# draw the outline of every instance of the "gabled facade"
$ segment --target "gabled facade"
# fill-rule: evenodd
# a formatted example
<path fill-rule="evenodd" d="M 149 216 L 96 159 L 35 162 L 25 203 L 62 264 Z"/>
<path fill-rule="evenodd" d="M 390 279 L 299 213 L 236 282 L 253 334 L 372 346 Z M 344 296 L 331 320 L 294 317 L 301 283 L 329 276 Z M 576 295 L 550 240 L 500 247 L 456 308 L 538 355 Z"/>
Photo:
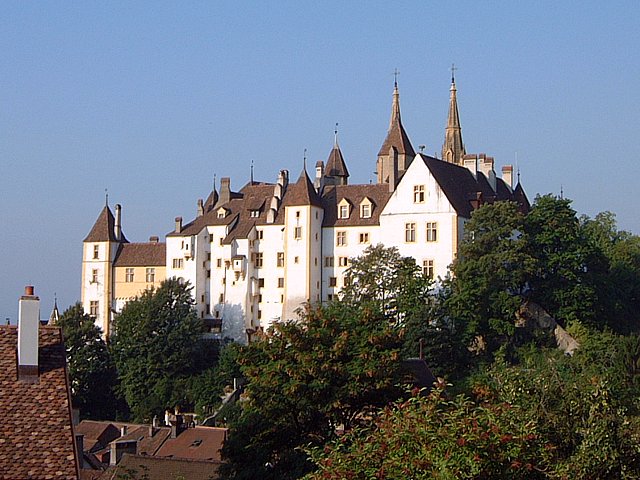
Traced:
<path fill-rule="evenodd" d="M 527 211 L 529 204 L 521 185 L 513 186 L 512 166 L 503 167 L 501 179 L 496 175 L 493 158 L 484 154 L 467 155 L 462 140 L 458 115 L 455 83 L 452 78 L 450 106 L 442 160 L 416 153 L 401 122 L 398 85 L 394 85 L 391 118 L 387 135 L 377 156 L 377 184 L 349 185 L 347 164 L 336 138 L 326 165 L 321 161 L 316 164 L 314 181 L 309 178 L 304 167 L 296 182 L 290 182 L 288 170 L 281 170 L 273 183 L 251 181 L 238 191 L 232 191 L 229 177 L 221 179 L 219 193 L 215 185 L 205 201 L 198 200 L 197 216 L 185 225 L 179 216 L 174 229 L 166 238 L 166 276 L 190 282 L 198 313 L 214 335 L 247 341 L 252 334 L 276 321 L 296 318 L 296 310 L 306 303 L 318 303 L 334 300 L 347 280 L 345 276 L 351 258 L 361 255 L 368 246 L 380 243 L 398 248 L 402 255 L 413 257 L 426 274 L 434 278 L 447 276 L 472 211 L 481 205 L 499 200 L 515 200 Z"/>

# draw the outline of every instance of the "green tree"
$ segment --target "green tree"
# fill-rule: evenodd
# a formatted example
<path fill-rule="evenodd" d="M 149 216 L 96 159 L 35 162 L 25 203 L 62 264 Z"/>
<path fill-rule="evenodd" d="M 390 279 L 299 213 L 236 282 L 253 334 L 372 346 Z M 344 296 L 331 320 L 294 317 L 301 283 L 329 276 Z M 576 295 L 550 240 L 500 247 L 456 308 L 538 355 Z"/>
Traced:
<path fill-rule="evenodd" d="M 366 307 L 358 308 L 336 302 L 325 308 L 306 309 L 299 321 L 275 323 L 261 339 L 251 343 L 243 350 L 240 361 L 247 382 L 246 401 L 239 419 L 232 427 L 229 440 L 223 450 L 235 478 L 297 478 L 312 466 L 300 448 L 308 444 L 319 445 L 334 437 L 338 428 L 349 429 L 367 419 L 374 410 L 397 398 L 403 392 L 397 386 L 401 376 L 400 352 L 401 342 L 399 333 L 386 318 Z"/>
<path fill-rule="evenodd" d="M 59 318 L 58 324 L 62 329 L 65 345 L 73 406 L 80 410 L 81 418 L 94 419 L 115 419 L 118 406 L 123 407 L 122 403 L 116 399 L 115 391 L 117 384 L 115 367 L 102 336 L 102 332 L 95 324 L 94 319 L 85 313 L 80 302 L 68 308 Z"/>
<path fill-rule="evenodd" d="M 441 479 L 481 479 L 546 478 L 545 472 L 553 466 L 553 449 L 537 431 L 535 422 L 529 421 L 520 408 L 504 403 L 476 403 L 462 394 L 448 401 L 441 390 L 435 390 L 428 396 L 416 395 L 381 411 L 373 427 L 357 429 L 323 448 L 311 449 L 310 453 L 318 467 L 317 471 L 306 476 L 306 480 L 336 479 L 410 479 L 414 480 Z"/>
<path fill-rule="evenodd" d="M 466 226 L 464 239 L 459 248 L 459 255 L 452 265 L 454 275 L 445 286 L 445 307 L 451 321 L 461 333 L 465 344 L 474 346 L 477 353 L 491 353 L 515 333 L 515 313 L 527 293 L 528 279 L 534 270 L 535 260 L 528 251 L 526 239 L 523 235 L 525 219 L 517 204 L 512 202 L 498 202 L 482 207 L 475 211 Z"/>
<path fill-rule="evenodd" d="M 546 195 L 537 197 L 524 223 L 524 230 L 528 254 L 535 259 L 535 269 L 528 278 L 530 297 L 538 303 L 563 324 L 577 320 L 588 323 L 597 323 L 602 312 L 598 296 L 597 279 L 606 271 L 606 263 L 602 254 L 587 237 L 575 212 L 571 207 L 571 200 Z"/>
<path fill-rule="evenodd" d="M 176 279 L 168 279 L 162 283 L 158 289 L 147 290 L 139 297 L 127 303 L 115 320 L 115 334 L 112 339 L 111 347 L 117 368 L 122 391 L 136 420 L 147 420 L 156 415 L 161 415 L 165 409 L 189 403 L 188 379 L 198 374 L 201 367 L 202 353 L 206 345 L 202 338 L 203 324 L 197 317 L 188 285 L 179 283 Z"/>
<path fill-rule="evenodd" d="M 366 306 L 377 311 L 397 325 L 401 325 L 407 316 L 415 313 L 422 314 L 428 304 L 431 281 L 423 275 L 413 258 L 401 256 L 396 247 L 385 248 L 382 244 L 366 248 L 361 256 L 350 259 L 350 265 L 344 275 L 350 280 L 341 291 L 340 301 L 348 304 Z"/>

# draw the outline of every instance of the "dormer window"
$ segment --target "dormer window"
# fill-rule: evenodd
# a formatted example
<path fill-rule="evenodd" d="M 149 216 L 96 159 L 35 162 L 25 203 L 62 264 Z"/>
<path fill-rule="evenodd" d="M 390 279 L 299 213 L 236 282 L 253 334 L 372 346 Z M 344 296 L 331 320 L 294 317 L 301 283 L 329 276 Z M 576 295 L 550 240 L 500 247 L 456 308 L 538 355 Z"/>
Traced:
<path fill-rule="evenodd" d="M 348 219 L 350 214 L 350 206 L 349 202 L 345 199 L 343 199 L 338 205 L 338 219 Z"/>
<path fill-rule="evenodd" d="M 224 208 L 222 207 L 218 209 L 217 213 L 217 217 L 218 219 L 222 219 L 226 217 L 227 213 L 227 210 Z"/>
<path fill-rule="evenodd" d="M 424 203 L 425 199 L 425 186 L 423 185 L 414 185 L 414 203 Z"/>
<path fill-rule="evenodd" d="M 253 218 L 258 218 L 260 214 L 260 211 L 258 210 L 250 210 L 250 217 Z"/>
<path fill-rule="evenodd" d="M 369 199 L 365 197 L 360 204 L 360 217 L 363 218 L 371 218 L 372 210 L 372 203 Z"/>

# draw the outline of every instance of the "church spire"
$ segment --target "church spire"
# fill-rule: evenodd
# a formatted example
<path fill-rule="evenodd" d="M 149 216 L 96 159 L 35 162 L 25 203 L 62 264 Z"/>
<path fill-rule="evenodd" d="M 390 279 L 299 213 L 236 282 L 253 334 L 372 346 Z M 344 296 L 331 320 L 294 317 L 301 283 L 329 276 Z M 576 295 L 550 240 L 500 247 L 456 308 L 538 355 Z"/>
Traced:
<path fill-rule="evenodd" d="M 451 78 L 449 111 L 448 115 L 447 124 L 445 131 L 445 140 L 442 149 L 442 159 L 448 162 L 462 165 L 464 156 L 466 152 L 463 143 L 457 103 L 457 92 L 454 73 L 457 68 L 452 64 L 451 70 L 452 74 Z"/>
<path fill-rule="evenodd" d="M 415 156 L 415 152 L 404 129 L 401 121 L 400 110 L 399 93 L 397 79 L 398 71 L 393 72 L 395 78 L 390 122 L 388 132 L 385 140 L 378 153 L 377 169 L 378 183 L 391 183 L 393 189 L 399 179 L 404 173 Z"/>

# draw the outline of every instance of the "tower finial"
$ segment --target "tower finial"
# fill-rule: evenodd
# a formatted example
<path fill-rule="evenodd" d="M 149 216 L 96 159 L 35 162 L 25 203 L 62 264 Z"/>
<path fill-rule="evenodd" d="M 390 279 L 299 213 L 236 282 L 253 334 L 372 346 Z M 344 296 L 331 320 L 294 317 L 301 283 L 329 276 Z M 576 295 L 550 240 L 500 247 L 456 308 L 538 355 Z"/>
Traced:
<path fill-rule="evenodd" d="M 252 185 L 254 182 L 254 162 L 252 158 L 251 162 L 250 171 L 250 179 Z"/>
<path fill-rule="evenodd" d="M 455 80 L 454 73 L 457 68 L 454 63 L 452 63 L 451 68 L 451 83 L 454 84 L 455 84 Z"/>
<path fill-rule="evenodd" d="M 338 135 L 338 122 L 335 123 L 334 136 L 334 146 L 337 147 L 338 143 L 338 139 L 337 141 Z"/>
<path fill-rule="evenodd" d="M 213 178 L 213 185 L 215 191 L 217 179 L 216 178 L 216 173 L 214 173 Z"/>
<path fill-rule="evenodd" d="M 395 69 L 394 70 L 394 88 L 397 88 L 398 84 L 397 82 L 398 76 L 400 73 L 397 68 Z"/>
<path fill-rule="evenodd" d="M 560 190 L 560 199 L 564 199 L 563 190 L 563 186 L 561 183 Z"/>
<path fill-rule="evenodd" d="M 108 190 L 109 189 L 105 188 L 105 206 L 109 207 L 108 206 Z"/>
<path fill-rule="evenodd" d="M 303 157 L 303 168 L 306 173 L 306 166 L 307 154 L 307 150 L 308 149 L 304 148 Z"/>

